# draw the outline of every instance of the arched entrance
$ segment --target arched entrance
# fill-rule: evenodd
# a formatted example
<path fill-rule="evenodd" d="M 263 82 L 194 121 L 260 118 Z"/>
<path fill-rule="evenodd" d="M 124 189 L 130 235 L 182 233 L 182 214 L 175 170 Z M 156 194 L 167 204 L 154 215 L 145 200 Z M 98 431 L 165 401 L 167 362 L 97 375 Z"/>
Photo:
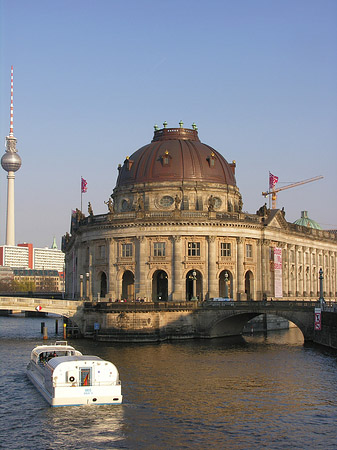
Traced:
<path fill-rule="evenodd" d="M 192 269 L 187 273 L 186 278 L 186 301 L 193 300 L 203 301 L 202 288 L 202 275 L 198 270 Z"/>
<path fill-rule="evenodd" d="M 253 280 L 253 275 L 251 271 L 249 270 L 248 270 L 245 275 L 245 292 L 247 300 L 253 300 L 254 285 Z"/>
<path fill-rule="evenodd" d="M 220 273 L 219 278 L 219 297 L 228 298 L 234 299 L 233 298 L 233 276 L 231 272 L 227 270 L 224 270 Z"/>
<path fill-rule="evenodd" d="M 165 301 L 165 303 L 168 299 L 168 277 L 166 272 L 162 270 L 158 270 L 154 272 L 152 279 L 152 300 L 155 301 Z"/>
<path fill-rule="evenodd" d="M 106 272 L 102 272 L 101 274 L 100 281 L 100 294 L 101 298 L 104 298 L 106 296 L 107 292 L 107 277 L 105 273 Z"/>
<path fill-rule="evenodd" d="M 122 299 L 123 299 L 130 300 L 128 301 L 134 300 L 134 276 L 132 272 L 128 270 L 124 272 L 122 280 Z"/>

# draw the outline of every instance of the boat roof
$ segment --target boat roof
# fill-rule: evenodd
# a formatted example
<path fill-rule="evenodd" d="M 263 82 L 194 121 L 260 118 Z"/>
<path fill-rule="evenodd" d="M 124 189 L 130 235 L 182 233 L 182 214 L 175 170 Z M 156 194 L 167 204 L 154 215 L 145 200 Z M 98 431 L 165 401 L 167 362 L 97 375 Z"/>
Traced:
<path fill-rule="evenodd" d="M 67 341 L 57 341 L 53 344 L 39 345 L 35 347 L 32 351 L 33 352 L 39 354 L 43 352 L 50 352 L 59 350 L 60 351 L 72 350 L 76 351 L 74 347 L 70 345 L 68 345 Z"/>
<path fill-rule="evenodd" d="M 48 362 L 48 365 L 54 369 L 59 365 L 63 363 L 77 362 L 80 363 L 96 361 L 99 361 L 104 363 L 113 364 L 109 362 L 104 360 L 97 356 L 85 355 L 75 355 L 73 356 L 63 356 L 51 358 Z"/>

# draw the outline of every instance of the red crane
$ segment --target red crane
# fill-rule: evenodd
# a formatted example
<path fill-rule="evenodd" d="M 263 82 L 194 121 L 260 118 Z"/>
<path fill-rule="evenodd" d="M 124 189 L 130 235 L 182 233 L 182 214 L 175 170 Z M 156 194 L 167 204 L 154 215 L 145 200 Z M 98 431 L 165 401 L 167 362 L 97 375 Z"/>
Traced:
<path fill-rule="evenodd" d="M 266 197 L 271 194 L 272 202 L 272 209 L 276 209 L 276 205 L 277 193 L 284 190 L 311 182 L 324 178 L 323 176 L 317 176 L 312 178 L 301 181 L 294 183 L 275 189 L 275 187 L 270 190 L 271 191 L 266 192 L 262 192 L 262 196 Z"/>

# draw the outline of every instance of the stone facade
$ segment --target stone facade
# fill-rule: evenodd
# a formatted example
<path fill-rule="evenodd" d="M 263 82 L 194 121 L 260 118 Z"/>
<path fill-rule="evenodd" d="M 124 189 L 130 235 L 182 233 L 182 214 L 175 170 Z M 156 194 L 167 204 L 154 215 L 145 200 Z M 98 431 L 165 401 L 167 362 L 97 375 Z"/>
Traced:
<path fill-rule="evenodd" d="M 108 203 L 107 214 L 85 216 L 80 212 L 73 218 L 71 230 L 63 238 L 63 250 L 66 254 L 66 293 L 68 297 L 96 299 L 138 301 L 166 301 L 205 300 L 218 297 L 227 297 L 237 300 L 260 300 L 277 296 L 288 300 L 319 297 L 319 268 L 324 270 L 324 294 L 327 299 L 336 299 L 336 279 L 337 241 L 335 233 L 293 224 L 286 222 L 284 211 L 262 207 L 256 214 L 242 213 L 242 198 L 235 181 L 235 162 L 229 163 L 215 150 L 199 141 L 196 130 L 165 129 L 156 131 L 153 141 L 125 159 L 124 165 L 119 167 L 119 174 L 116 186 Z M 275 269 L 274 249 L 281 249 L 282 260 Z"/>

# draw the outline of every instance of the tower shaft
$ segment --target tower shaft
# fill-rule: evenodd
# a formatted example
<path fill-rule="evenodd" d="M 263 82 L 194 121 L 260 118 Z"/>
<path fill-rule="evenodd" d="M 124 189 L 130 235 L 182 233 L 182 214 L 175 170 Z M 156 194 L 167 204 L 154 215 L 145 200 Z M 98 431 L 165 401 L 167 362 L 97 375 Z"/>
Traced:
<path fill-rule="evenodd" d="M 14 186 L 15 174 L 13 171 L 9 171 L 7 177 L 8 182 L 7 203 L 7 211 L 6 234 L 6 245 L 13 246 L 15 245 L 15 222 L 14 215 L 15 217 L 14 210 Z"/>

